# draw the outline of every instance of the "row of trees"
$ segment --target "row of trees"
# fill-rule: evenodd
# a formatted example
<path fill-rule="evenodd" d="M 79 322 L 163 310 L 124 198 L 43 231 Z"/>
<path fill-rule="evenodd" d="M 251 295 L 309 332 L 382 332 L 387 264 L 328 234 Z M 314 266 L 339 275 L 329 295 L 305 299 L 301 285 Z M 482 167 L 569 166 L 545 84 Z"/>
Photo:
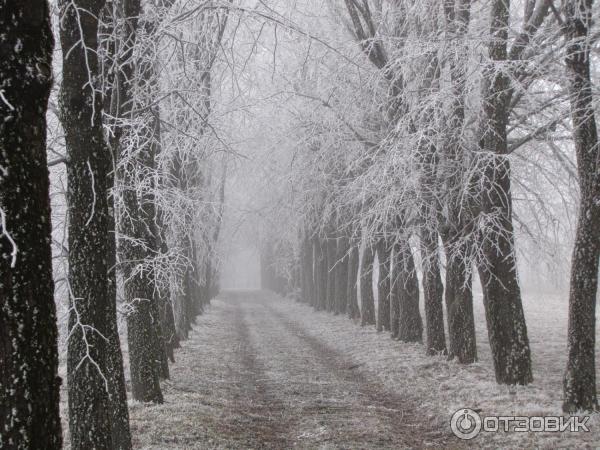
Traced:
<path fill-rule="evenodd" d="M 579 192 L 578 221 L 573 246 L 569 303 L 568 363 L 564 381 L 564 411 L 597 410 L 595 371 L 595 314 L 599 251 L 598 209 L 600 194 L 598 179 L 600 157 L 594 102 L 593 67 L 595 38 L 593 1 L 564 1 L 559 7 L 550 0 L 511 2 L 507 0 L 393 1 L 344 0 L 331 5 L 332 14 L 354 39 L 363 56 L 355 75 L 335 70 L 345 55 L 330 55 L 334 62 L 317 67 L 294 86 L 298 92 L 315 99 L 322 107 L 319 113 L 302 114 L 295 125 L 307 149 L 294 152 L 290 175 L 294 188 L 286 194 L 295 207 L 283 226 L 296 230 L 295 236 L 265 232 L 264 259 L 289 281 L 285 289 L 300 288 L 301 298 L 319 310 L 345 313 L 407 342 L 424 342 L 427 354 L 445 354 L 465 365 L 477 360 L 473 306 L 473 279 L 480 280 L 496 381 L 501 384 L 527 384 L 532 381 L 531 356 L 518 276 L 515 222 L 526 229 L 525 219 L 515 214 L 514 194 L 536 192 L 520 175 L 519 166 L 531 165 L 547 173 L 555 160 L 561 167 L 561 177 L 568 177 L 570 153 L 575 152 Z M 329 88 L 313 89 L 324 72 L 337 89 L 327 97 L 318 97 Z M 379 266 L 377 314 L 372 287 L 375 261 Z M 277 277 L 269 277 L 264 286 L 282 291 Z M 275 261 L 285 259 L 288 248 L 296 249 L 286 265 Z M 543 194 L 536 194 L 535 204 L 547 207 Z M 419 312 L 420 294 L 424 303 L 424 319 Z M 421 272 L 421 293 L 416 273 Z"/>
<path fill-rule="evenodd" d="M 47 0 L 25 2 L 8 0 L 0 5 L 2 64 L 0 68 L 0 151 L 2 155 L 1 199 L 2 235 L 0 326 L 0 448 L 62 448 L 59 408 L 58 334 L 53 275 L 49 168 L 66 168 L 67 230 L 54 229 L 54 237 L 65 235 L 57 258 L 65 258 L 69 276 L 61 282 L 68 294 L 67 359 L 68 411 L 71 449 L 131 449 L 125 378 L 117 315 L 118 306 L 126 316 L 132 396 L 136 401 L 162 403 L 160 380 L 169 378 L 169 364 L 180 341 L 187 338 L 195 319 L 218 290 L 218 260 L 215 253 L 220 234 L 227 157 L 218 157 L 218 136 L 211 132 L 211 76 L 229 13 L 207 2 L 192 9 L 175 1 L 145 2 L 138 0 L 59 0 L 55 26 L 63 57 L 53 65 L 61 73 L 57 112 L 64 137 L 57 137 L 59 158 L 46 163 L 46 132 L 54 111 L 47 112 L 52 87 L 54 32 Z"/>

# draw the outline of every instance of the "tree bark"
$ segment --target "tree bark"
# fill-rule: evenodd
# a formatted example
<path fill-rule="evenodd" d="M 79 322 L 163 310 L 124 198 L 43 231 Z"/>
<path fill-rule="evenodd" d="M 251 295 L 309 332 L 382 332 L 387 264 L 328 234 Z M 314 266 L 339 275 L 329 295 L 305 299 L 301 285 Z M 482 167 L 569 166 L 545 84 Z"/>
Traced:
<path fill-rule="evenodd" d="M 348 264 L 348 280 L 346 292 L 347 298 L 347 312 L 350 319 L 358 319 L 360 316 L 360 310 L 358 306 L 358 291 L 357 286 L 359 266 L 359 260 L 360 252 L 358 244 L 351 239 L 350 246 Z"/>
<path fill-rule="evenodd" d="M 446 240 L 446 275 L 445 298 L 448 317 L 449 351 L 449 359 L 455 358 L 460 364 L 469 364 L 477 361 L 477 355 L 472 292 L 472 277 L 463 256 L 466 252 L 466 248 L 462 251 L 454 249 L 454 243 Z"/>
<path fill-rule="evenodd" d="M 107 240 L 108 286 L 106 307 L 107 327 L 107 375 L 111 428 L 112 444 L 115 449 L 126 450 L 131 449 L 131 438 L 123 359 L 118 328 L 117 303 L 117 281 L 116 277 L 117 265 L 116 253 L 117 249 L 115 234 L 116 226 L 114 205 L 112 195 L 108 194 L 109 198 L 109 232 Z M 114 186 L 114 176 L 109 172 L 108 179 L 109 186 Z"/>
<path fill-rule="evenodd" d="M 338 265 L 337 270 L 335 294 L 336 295 L 335 304 L 335 314 L 345 314 L 347 305 L 346 294 L 349 273 L 348 271 L 349 267 L 348 262 L 348 238 L 345 236 L 341 236 L 338 240 L 336 259 Z"/>
<path fill-rule="evenodd" d="M 191 296 L 192 276 L 190 267 L 186 267 L 182 279 L 180 280 L 180 285 L 178 290 L 174 295 L 173 307 L 175 327 L 178 341 L 183 341 L 188 339 L 191 323 L 190 313 L 192 300 Z M 263 271 L 262 281 L 261 285 L 263 289 L 272 289 L 272 285 L 269 267 L 266 266 L 267 262 L 263 258 L 261 266 Z"/>
<path fill-rule="evenodd" d="M 373 270 L 375 254 L 375 248 L 368 243 L 366 243 L 360 268 L 360 274 L 361 312 L 361 326 L 370 325 L 375 325 L 376 323 L 374 305 L 374 299 L 372 281 L 373 283 Z"/>
<path fill-rule="evenodd" d="M 466 237 L 472 230 L 472 217 L 469 206 L 465 204 L 464 190 L 470 183 L 463 177 L 467 171 L 468 151 L 465 142 L 464 132 L 468 50 L 465 38 L 470 22 L 470 13 L 472 0 L 447 0 L 444 5 L 447 32 L 456 43 L 450 63 L 450 72 L 453 95 L 453 104 L 449 119 L 449 136 L 444 149 L 447 167 L 445 195 L 443 199 L 447 205 L 447 217 L 439 217 L 442 224 L 440 232 L 444 245 L 446 256 L 446 278 L 445 295 L 449 341 L 449 359 L 455 358 L 459 363 L 468 364 L 476 361 L 477 357 L 473 305 L 471 266 L 472 262 L 470 255 L 471 240 Z"/>
<path fill-rule="evenodd" d="M 390 331 L 390 308 L 391 286 L 391 262 L 392 254 L 391 247 L 385 239 L 381 239 L 378 243 L 377 247 L 377 251 L 379 263 L 379 276 L 378 285 L 379 297 L 377 325 L 377 331 Z"/>
<path fill-rule="evenodd" d="M 574 412 L 580 410 L 598 410 L 598 403 L 596 389 L 595 354 L 595 316 L 598 281 L 598 271 L 600 251 L 600 154 L 590 72 L 590 43 L 587 39 L 591 24 L 592 0 L 570 0 L 565 2 L 565 36 L 568 42 L 566 64 L 572 115 L 574 138 L 579 176 L 580 193 L 579 216 L 572 259 L 569 304 L 568 361 L 564 381 L 564 399 L 563 408 L 565 412 Z"/>
<path fill-rule="evenodd" d="M 56 312 L 53 294 L 51 243 L 51 221 L 49 191 L 49 177 L 46 162 L 46 113 L 52 82 L 52 54 L 54 46 L 48 5 L 45 0 L 28 1 L 6 0 L 0 8 L 0 46 L 3 50 L 0 62 L 0 164 L 3 172 L 0 178 L 0 209 L 2 216 L 0 246 L 0 449 L 60 449 L 62 445 L 61 425 L 59 411 L 59 390 Z"/>
<path fill-rule="evenodd" d="M 159 311 L 155 295 L 155 277 L 151 268 L 143 266 L 153 259 L 157 240 L 155 223 L 156 213 L 153 183 L 138 194 L 138 189 L 147 173 L 152 173 L 155 167 L 157 129 L 153 113 L 149 110 L 141 118 L 145 125 L 136 131 L 126 125 L 119 128 L 118 182 L 123 210 L 118 215 L 120 269 L 123 275 L 125 300 L 130 308 L 127 317 L 127 326 L 132 392 L 135 401 L 162 403 L 163 399 L 159 379 L 164 348 L 161 336 Z M 142 10 L 140 0 L 124 1 L 124 17 L 126 25 L 126 40 L 131 47 L 123 63 L 124 77 L 124 88 L 121 94 L 121 117 L 130 119 L 136 107 L 144 106 L 144 94 L 151 92 L 156 81 L 152 62 L 146 60 L 148 49 L 143 49 L 136 58 L 132 46 L 139 45 L 138 34 L 143 31 L 138 28 L 138 19 Z M 135 132 L 141 136 L 143 144 L 137 148 L 135 139 L 127 140 Z"/>
<path fill-rule="evenodd" d="M 70 298 L 68 355 L 67 359 L 69 416 L 71 449 L 112 449 L 110 404 L 107 392 L 107 345 L 104 337 L 110 332 L 106 312 L 111 308 L 107 303 L 115 300 L 106 296 L 110 289 L 107 260 L 108 237 L 110 229 L 110 216 L 107 193 L 110 181 L 108 174 L 112 169 L 111 154 L 104 140 L 102 125 L 102 98 L 90 84 L 100 76 L 98 56 L 98 18 L 104 6 L 104 1 L 81 0 L 77 1 L 61 0 L 59 4 L 62 19 L 60 33 L 63 56 L 63 82 L 60 97 L 61 121 L 63 125 L 67 152 L 69 269 Z"/>
<path fill-rule="evenodd" d="M 313 271 L 313 251 L 311 238 L 308 231 L 305 231 L 302 238 L 301 255 L 301 262 L 302 278 L 301 293 L 302 301 L 307 304 L 312 305 L 313 303 L 312 297 Z"/>
<path fill-rule="evenodd" d="M 393 281 L 391 289 L 391 304 L 392 312 L 391 325 L 392 337 L 404 342 L 422 342 L 423 325 L 419 307 L 419 285 L 413 256 L 408 241 L 399 241 L 394 246 L 393 250 L 394 258 Z"/>
<path fill-rule="evenodd" d="M 311 291 L 311 306 L 316 309 L 318 301 L 318 274 L 317 270 L 318 246 L 318 239 L 315 235 L 311 239 L 312 266 L 310 275 L 311 279 L 311 283 L 310 287 Z"/>
<path fill-rule="evenodd" d="M 528 384 L 532 379 L 530 350 L 517 275 L 512 216 L 512 200 L 510 176 L 510 163 L 507 156 L 507 128 L 509 115 L 510 81 L 506 73 L 499 71 L 494 65 L 485 72 L 484 111 L 487 126 L 482 141 L 484 152 L 479 158 L 483 162 L 481 206 L 486 222 L 480 244 L 484 258 L 478 268 L 482 284 L 490 344 L 493 357 L 496 379 L 499 384 Z M 510 7 L 508 0 L 495 0 L 492 4 L 491 33 L 492 38 L 489 50 L 490 59 L 497 64 L 503 64 L 508 58 L 507 47 Z"/>
<path fill-rule="evenodd" d="M 169 344 L 167 340 L 167 335 L 164 327 L 170 325 L 166 323 L 169 319 L 165 316 L 169 312 L 166 308 L 169 298 L 162 288 L 155 285 L 154 296 L 154 302 L 156 306 L 156 317 L 154 320 L 155 328 L 155 332 L 157 336 L 157 340 L 155 360 L 158 362 L 158 368 L 159 378 L 162 380 L 166 380 L 170 378 L 169 359 L 174 360 L 174 355 L 173 348 L 169 349 Z"/>
<path fill-rule="evenodd" d="M 327 290 L 327 261 L 325 248 L 326 246 L 323 239 L 317 239 L 316 246 L 316 263 L 315 267 L 316 275 L 317 293 L 316 310 L 318 311 L 326 309 Z"/>
<path fill-rule="evenodd" d="M 334 312 L 335 308 L 336 290 L 336 281 L 338 268 L 337 265 L 337 239 L 329 235 L 326 240 L 327 264 L 327 289 L 326 308 L 328 312 Z"/>
<path fill-rule="evenodd" d="M 444 287 L 442 283 L 439 264 L 438 235 L 428 230 L 423 230 L 421 234 L 421 238 L 423 281 L 423 285 L 425 309 L 426 343 L 426 353 L 430 355 L 447 353 L 444 327 L 443 308 L 443 293 Z"/>

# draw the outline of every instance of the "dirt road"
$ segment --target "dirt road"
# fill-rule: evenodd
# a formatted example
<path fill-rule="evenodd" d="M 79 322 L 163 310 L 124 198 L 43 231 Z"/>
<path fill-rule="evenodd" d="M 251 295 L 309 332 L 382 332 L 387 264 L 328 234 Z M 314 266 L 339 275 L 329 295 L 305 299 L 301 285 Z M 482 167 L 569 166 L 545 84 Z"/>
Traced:
<path fill-rule="evenodd" d="M 413 448 L 454 446 L 458 443 L 449 434 L 449 430 L 432 429 L 419 413 L 418 400 L 386 391 L 378 380 L 360 365 L 315 336 L 285 308 L 285 301 L 264 292 L 227 292 L 214 302 L 207 313 L 199 318 L 194 332 L 176 355 L 177 361 L 172 368 L 171 380 L 164 384 L 165 406 L 132 405 L 131 419 L 135 447 L 140 448 L 238 448 L 249 449 L 324 448 Z"/>

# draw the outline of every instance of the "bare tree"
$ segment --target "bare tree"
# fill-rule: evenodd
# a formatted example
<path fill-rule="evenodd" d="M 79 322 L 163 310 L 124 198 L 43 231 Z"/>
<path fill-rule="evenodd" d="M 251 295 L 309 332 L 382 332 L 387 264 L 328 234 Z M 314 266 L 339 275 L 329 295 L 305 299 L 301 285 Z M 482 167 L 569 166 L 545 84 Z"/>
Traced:
<path fill-rule="evenodd" d="M 98 28 L 100 16 L 105 2 L 85 0 L 79 1 L 63 0 L 59 2 L 61 18 L 60 34 L 63 58 L 63 80 L 60 99 L 61 119 L 65 133 L 67 156 L 68 191 L 69 281 L 70 299 L 68 357 L 69 424 L 72 449 L 92 448 L 103 449 L 112 448 L 107 375 L 107 349 L 106 338 L 108 327 L 106 312 L 111 308 L 106 303 L 114 300 L 106 296 L 110 290 L 107 261 L 107 238 L 109 234 L 110 218 L 108 201 L 109 173 L 112 168 L 111 154 L 104 139 L 102 124 L 103 99 L 96 84 L 100 76 Z"/>
<path fill-rule="evenodd" d="M 563 409 L 567 412 L 598 409 L 596 386 L 595 355 L 595 334 L 596 322 L 595 317 L 600 247 L 600 149 L 595 111 L 593 103 L 592 87 L 590 71 L 591 60 L 589 39 L 593 0 L 569 0 L 564 2 L 564 32 L 567 44 L 566 67 L 573 125 L 573 136 L 576 152 L 579 177 L 580 199 L 578 222 L 572 259 L 569 304 L 568 361 L 564 382 L 564 398 Z"/>
<path fill-rule="evenodd" d="M 59 411 L 59 390 L 56 310 L 53 296 L 54 286 L 52 275 L 50 204 L 48 171 L 46 163 L 46 114 L 52 82 L 52 54 L 54 46 L 48 4 L 45 0 L 26 2 L 8 0 L 0 5 L 0 46 L 3 50 L 0 65 L 0 163 L 2 170 L 0 180 L 0 253 L 0 371 L 0 447 L 4 449 L 26 449 L 30 448 L 59 449 L 62 445 L 61 427 Z"/>

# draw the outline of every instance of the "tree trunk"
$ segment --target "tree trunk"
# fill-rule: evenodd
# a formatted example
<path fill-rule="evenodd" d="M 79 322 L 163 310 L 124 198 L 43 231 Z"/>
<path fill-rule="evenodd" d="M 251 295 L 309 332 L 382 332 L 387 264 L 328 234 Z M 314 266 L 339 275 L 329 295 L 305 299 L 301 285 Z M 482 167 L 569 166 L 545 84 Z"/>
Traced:
<path fill-rule="evenodd" d="M 450 135 L 444 147 L 444 153 L 446 160 L 446 187 L 443 199 L 447 206 L 447 216 L 439 218 L 442 225 L 440 232 L 444 245 L 447 260 L 446 271 L 445 299 L 446 303 L 449 340 L 449 359 L 455 358 L 459 363 L 468 364 L 477 360 L 473 305 L 470 248 L 470 243 L 464 243 L 465 236 L 472 232 L 472 218 L 470 205 L 466 204 L 464 190 L 469 184 L 464 175 L 468 171 L 465 163 L 468 159 L 464 133 L 466 88 L 469 52 L 465 38 L 469 25 L 472 0 L 461 0 L 457 2 L 453 0 L 444 4 L 446 23 L 446 30 L 456 44 L 453 50 L 450 65 L 453 99 L 453 104 L 448 124 Z"/>
<path fill-rule="evenodd" d="M 327 290 L 327 261 L 325 247 L 325 243 L 323 239 L 318 239 L 316 246 L 316 267 L 315 265 L 317 288 L 317 293 L 316 310 L 323 310 L 326 308 Z"/>
<path fill-rule="evenodd" d="M 191 295 L 191 278 L 192 276 L 190 267 L 186 267 L 182 278 L 180 282 L 179 290 L 176 292 L 173 305 L 175 326 L 178 341 L 183 341 L 188 339 L 190 328 L 191 330 L 191 320 L 189 316 L 191 309 L 190 304 L 192 302 Z M 272 285 L 270 279 L 268 267 L 264 267 L 263 289 L 272 289 Z"/>
<path fill-rule="evenodd" d="M 326 240 L 327 264 L 327 291 L 326 308 L 328 312 L 333 312 L 335 308 L 336 293 L 335 293 L 337 273 L 338 268 L 337 265 L 337 239 L 330 236 Z"/>
<path fill-rule="evenodd" d="M 105 2 L 87 0 L 73 1 L 61 0 L 59 4 L 62 19 L 60 33 L 63 56 L 63 83 L 60 97 L 61 115 L 67 151 L 68 201 L 69 270 L 70 298 L 68 356 L 67 360 L 68 380 L 69 422 L 72 449 L 112 449 L 110 410 L 105 374 L 107 370 L 107 346 L 104 338 L 109 332 L 106 315 L 111 299 L 107 297 L 110 287 L 108 277 L 107 252 L 110 218 L 107 193 L 110 181 L 108 175 L 112 165 L 110 152 L 104 140 L 102 125 L 102 99 L 89 85 L 89 81 L 99 77 L 98 50 L 98 19 Z"/>
<path fill-rule="evenodd" d="M 485 73 L 484 111 L 486 122 L 486 128 L 482 141 L 484 152 L 479 155 L 482 164 L 482 181 L 481 206 L 485 221 L 480 244 L 484 259 L 478 267 L 482 284 L 489 339 L 493 357 L 496 379 L 499 384 L 527 384 L 532 381 L 530 349 L 522 305 L 521 294 L 517 276 L 512 217 L 512 200 L 510 176 L 510 163 L 507 157 L 507 131 L 510 95 L 510 81 L 507 74 L 492 66 Z M 508 0 L 495 0 L 492 4 L 491 35 L 495 37 L 490 43 L 489 53 L 492 61 L 503 65 L 507 60 L 507 47 L 510 7 Z"/>
<path fill-rule="evenodd" d="M 109 232 L 107 240 L 108 286 L 106 307 L 107 327 L 107 375 L 111 428 L 112 444 L 115 449 L 126 450 L 131 449 L 131 437 L 123 361 L 118 325 L 118 319 L 116 306 L 117 300 L 117 284 L 116 275 L 117 261 L 116 256 L 117 248 L 115 236 L 116 222 L 115 224 L 114 205 L 112 197 L 109 193 Z M 108 179 L 109 187 L 114 185 L 114 177 L 109 173 Z"/>
<path fill-rule="evenodd" d="M 347 303 L 347 313 L 350 319 L 358 319 L 360 316 L 360 311 L 358 304 L 357 286 L 359 266 L 359 252 L 360 254 L 359 245 L 351 239 L 349 243 L 350 247 L 348 261 L 348 276 L 346 293 L 347 297 L 346 299 Z"/>
<path fill-rule="evenodd" d="M 115 170 L 108 172 L 108 186 L 109 230 L 107 237 L 107 252 L 106 257 L 109 270 L 108 275 L 109 289 L 107 293 L 108 300 L 106 313 L 108 330 L 106 336 L 108 345 L 107 358 L 107 375 L 112 442 L 115 449 L 127 450 L 131 448 L 131 438 L 123 362 L 118 325 L 117 304 L 117 268 L 116 217 L 115 213 L 116 209 L 114 193 L 115 181 Z M 102 64 L 108 64 L 118 53 L 117 49 L 119 44 L 116 37 L 115 18 L 119 17 L 117 4 L 108 3 L 103 10 L 103 20 L 105 29 L 100 29 L 98 34 L 113 37 L 105 42 L 106 52 L 106 61 Z M 105 76 L 107 85 L 112 87 L 103 99 L 104 109 L 113 117 L 117 117 L 119 106 L 112 96 L 119 90 L 118 86 L 122 79 L 116 71 Z M 107 137 L 113 167 L 116 167 L 119 137 L 113 133 Z"/>
<path fill-rule="evenodd" d="M 318 302 L 318 273 L 317 268 L 318 260 L 318 239 L 315 235 L 311 239 L 312 264 L 311 279 L 311 306 L 316 309 Z"/>
<path fill-rule="evenodd" d="M 444 239 L 446 251 L 446 275 L 445 298 L 448 317 L 449 351 L 449 359 L 455 358 L 460 364 L 469 364 L 477 361 L 477 355 L 475 329 L 473 309 L 472 282 L 472 276 L 463 259 L 467 249 L 458 250 L 454 249 L 454 242 Z"/>
<path fill-rule="evenodd" d="M 126 59 L 122 61 L 125 78 L 124 88 L 120 98 L 122 109 L 120 116 L 128 119 L 137 114 L 144 126 L 136 130 L 126 125 L 119 127 L 118 182 L 123 210 L 118 215 L 120 269 L 123 275 L 125 300 L 129 307 L 127 318 L 127 329 L 132 390 L 132 396 L 136 401 L 162 403 L 163 399 L 159 381 L 164 349 L 160 327 L 160 317 L 155 295 L 155 277 L 151 268 L 144 266 L 152 260 L 157 249 L 156 211 L 153 182 L 139 194 L 138 189 L 147 173 L 152 173 L 156 167 L 157 129 L 155 117 L 150 110 L 143 113 L 132 113 L 138 108 L 145 106 L 146 96 L 155 90 L 156 80 L 153 63 L 147 60 L 149 50 L 144 47 L 137 58 L 131 47 Z M 126 29 L 126 39 L 130 46 L 141 45 L 138 39 L 138 18 L 142 11 L 140 0 L 124 2 Z M 151 35 L 153 26 L 148 24 L 147 32 Z M 141 146 L 136 139 L 137 136 L 141 137 Z"/>
<path fill-rule="evenodd" d="M 578 223 L 572 259 L 569 304 L 568 360 L 564 383 L 564 398 L 563 409 L 567 412 L 574 412 L 578 410 L 598 410 L 596 387 L 595 356 L 595 316 L 600 248 L 600 153 L 590 74 L 590 47 L 591 43 L 587 40 L 591 24 L 592 0 L 570 0 L 566 2 L 566 20 L 565 35 L 568 41 L 566 62 L 580 187 L 580 199 Z"/>
<path fill-rule="evenodd" d="M 155 239 L 149 227 L 156 215 L 152 198 L 138 199 L 133 188 L 134 181 L 127 174 L 135 173 L 137 161 L 127 161 L 121 177 L 126 184 L 123 194 L 123 201 L 127 214 L 121 213 L 119 227 L 121 236 L 129 237 L 137 240 L 124 239 L 120 242 L 119 249 L 124 282 L 124 297 L 130 309 L 127 316 L 127 326 L 132 392 L 132 396 L 136 401 L 162 403 L 163 399 L 159 381 L 160 360 L 157 356 L 162 348 L 159 311 L 156 301 L 154 283 L 154 274 L 146 267 L 141 265 L 152 257 L 148 250 Z M 151 153 L 149 146 L 141 152 Z M 144 157 L 151 158 L 151 154 Z"/>
<path fill-rule="evenodd" d="M 391 285 L 391 247 L 385 239 L 381 239 L 378 243 L 377 247 L 377 251 L 379 263 L 379 276 L 378 285 L 379 297 L 377 327 L 377 331 L 390 331 L 390 307 Z"/>
<path fill-rule="evenodd" d="M 392 337 L 404 342 L 422 342 L 423 325 L 419 308 L 419 285 L 413 256 L 408 241 L 400 241 L 395 244 L 393 252 L 394 256 L 393 280 L 391 290 L 391 311 L 392 309 L 391 325 Z"/>
<path fill-rule="evenodd" d="M 373 270 L 375 254 L 375 248 L 366 242 L 360 267 L 360 275 L 361 311 L 361 326 L 370 325 L 375 325 L 376 323 L 374 305 L 374 299 L 372 283 L 373 281 Z"/>
<path fill-rule="evenodd" d="M 307 304 L 313 305 L 311 288 L 312 286 L 313 261 L 312 248 L 312 242 L 307 230 L 302 238 L 301 255 L 301 275 L 302 273 L 301 293 L 302 301 Z"/>
<path fill-rule="evenodd" d="M 345 314 L 347 302 L 346 297 L 346 293 L 348 282 L 349 271 L 348 258 L 348 237 L 343 236 L 338 239 L 337 253 L 336 258 L 338 267 L 337 268 L 336 285 L 335 292 L 336 296 L 335 305 L 335 314 Z"/>
<path fill-rule="evenodd" d="M 443 313 L 443 286 L 440 273 L 437 234 L 427 230 L 423 230 L 421 238 L 423 281 L 423 285 L 425 308 L 426 344 L 426 352 L 429 355 L 440 354 L 446 354 L 446 348 Z"/>
<path fill-rule="evenodd" d="M 2 218 L 0 245 L 0 449 L 60 449 L 62 445 L 61 426 L 59 411 L 59 390 L 56 312 L 53 294 L 51 243 L 51 221 L 49 191 L 49 177 L 46 162 L 46 111 L 52 83 L 51 67 L 54 44 L 47 1 L 43 0 L 24 2 L 20 0 L 7 0 L 0 6 L 0 46 L 3 50 L 0 62 L 0 164 L 3 172 L 0 182 L 0 208 Z"/>
<path fill-rule="evenodd" d="M 168 311 L 166 309 L 166 303 L 168 303 L 168 295 L 158 286 L 154 285 L 154 302 L 156 306 L 156 316 L 154 320 L 155 326 L 155 332 L 157 336 L 157 342 L 155 359 L 158 361 L 158 371 L 160 380 L 165 380 L 170 378 L 170 374 L 168 361 L 174 357 L 173 350 L 168 348 L 168 346 L 165 329 L 164 327 L 167 320 L 166 315 Z"/>

